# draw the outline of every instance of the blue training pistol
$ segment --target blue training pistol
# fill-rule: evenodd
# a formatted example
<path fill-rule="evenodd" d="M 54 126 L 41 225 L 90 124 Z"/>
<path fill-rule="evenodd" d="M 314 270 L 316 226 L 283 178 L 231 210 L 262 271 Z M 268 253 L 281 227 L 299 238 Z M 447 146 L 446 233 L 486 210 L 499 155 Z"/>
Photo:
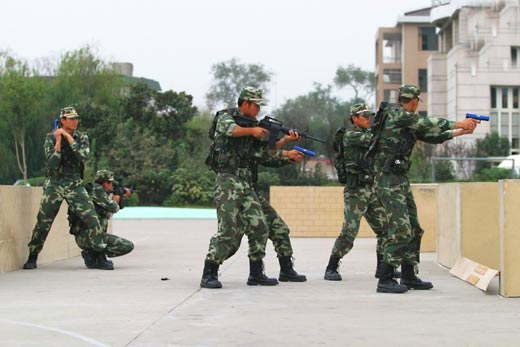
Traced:
<path fill-rule="evenodd" d="M 470 113 L 466 113 L 466 118 L 477 119 L 475 120 L 485 121 L 489 121 L 490 119 L 491 118 L 487 115 L 483 115 Z"/>
<path fill-rule="evenodd" d="M 306 155 L 313 157 L 317 154 L 316 153 L 310 150 L 303 148 L 299 146 L 294 146 L 293 149 L 303 153 Z"/>

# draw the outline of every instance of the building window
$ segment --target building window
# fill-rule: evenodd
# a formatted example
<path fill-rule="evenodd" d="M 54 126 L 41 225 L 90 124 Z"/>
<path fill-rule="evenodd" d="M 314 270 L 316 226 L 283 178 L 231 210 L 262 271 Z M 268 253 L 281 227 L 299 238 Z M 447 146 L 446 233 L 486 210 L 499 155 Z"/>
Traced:
<path fill-rule="evenodd" d="M 436 30 L 435 27 L 419 27 L 419 35 L 420 49 L 424 51 L 434 51 L 438 50 L 438 38 L 436 34 Z"/>
<path fill-rule="evenodd" d="M 421 93 L 425 93 L 428 92 L 427 83 L 427 69 L 419 69 L 418 72 L 418 83 Z"/>
<path fill-rule="evenodd" d="M 520 51 L 520 47 L 511 46 L 511 66 L 514 67 L 519 67 L 519 61 Z"/>
<path fill-rule="evenodd" d="M 504 108 L 508 108 L 508 88 L 502 88 L 502 100 L 501 107 Z"/>
<path fill-rule="evenodd" d="M 386 89 L 388 90 L 384 90 L 384 96 L 383 101 L 389 102 L 392 103 L 396 103 L 397 101 L 397 90 L 390 90 Z"/>
<path fill-rule="evenodd" d="M 401 69 L 384 69 L 383 72 L 383 79 L 384 83 L 402 84 L 401 83 L 402 79 L 401 78 Z"/>
<path fill-rule="evenodd" d="M 490 97 L 491 103 L 491 108 L 497 108 L 497 92 L 496 88 L 492 87 L 491 88 L 491 99 Z"/>
<path fill-rule="evenodd" d="M 519 102 L 518 100 L 520 87 L 516 86 L 514 87 L 490 87 L 491 97 L 490 128 L 491 132 L 498 132 L 500 137 L 507 137 L 511 144 L 510 154 L 520 153 L 520 121 Z"/>

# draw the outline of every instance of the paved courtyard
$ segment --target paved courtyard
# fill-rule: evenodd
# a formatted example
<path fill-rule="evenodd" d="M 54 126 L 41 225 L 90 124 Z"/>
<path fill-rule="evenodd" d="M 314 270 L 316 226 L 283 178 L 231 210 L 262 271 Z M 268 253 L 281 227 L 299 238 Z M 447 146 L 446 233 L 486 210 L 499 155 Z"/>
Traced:
<path fill-rule="evenodd" d="M 209 239 L 216 229 L 216 220 L 114 220 L 114 233 L 133 240 L 137 248 L 130 255 L 114 260 L 116 271 L 87 270 L 79 257 L 40 266 L 32 271 L 22 270 L 0 274 L 0 346 L 96 346 L 131 347 L 164 346 L 520 346 L 520 299 L 506 299 L 498 296 L 498 278 L 492 281 L 488 292 L 483 292 L 452 276 L 436 264 L 434 253 L 424 253 L 420 276 L 436 285 L 432 291 L 412 291 L 404 295 L 376 294 L 376 280 L 373 276 L 375 261 L 375 239 L 358 239 L 352 252 L 343 259 L 341 270 L 344 280 L 340 282 L 323 281 L 323 275 L 333 239 L 293 239 L 297 270 L 307 275 L 308 281 L 304 283 L 283 283 L 274 287 L 250 287 L 246 285 L 248 270 L 246 241 L 238 253 L 221 267 L 221 278 L 224 288 L 219 290 L 199 289 L 199 282 Z M 266 262 L 267 275 L 277 275 L 278 264 L 270 242 Z"/>

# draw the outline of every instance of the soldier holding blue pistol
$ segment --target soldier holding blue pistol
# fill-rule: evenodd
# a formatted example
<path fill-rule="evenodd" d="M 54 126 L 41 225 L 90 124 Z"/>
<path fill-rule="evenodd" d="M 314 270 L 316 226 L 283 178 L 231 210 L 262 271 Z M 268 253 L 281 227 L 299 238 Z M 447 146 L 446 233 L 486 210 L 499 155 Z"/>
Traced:
<path fill-rule="evenodd" d="M 70 208 L 88 228 L 89 232 L 88 242 L 91 249 L 98 254 L 104 255 L 107 246 L 104 234 L 96 214 L 94 206 L 83 184 L 84 162 L 89 154 L 89 140 L 87 135 L 77 130 L 79 115 L 73 107 L 66 107 L 61 110 L 60 121 L 61 126 L 46 136 L 44 146 L 47 163 L 46 179 L 43 188 L 43 193 L 35 227 L 29 245 L 29 258 L 22 268 L 27 269 L 35 269 L 37 265 L 37 257 L 42 248 L 57 214 L 63 201 L 66 200 Z"/>
<path fill-rule="evenodd" d="M 440 118 L 422 117 L 416 113 L 420 99 L 420 90 L 414 85 L 404 85 L 399 88 L 399 104 L 392 104 L 385 108 L 380 132 L 373 135 L 378 137 L 375 149 L 375 180 L 377 187 L 377 193 L 387 213 L 388 221 L 384 245 L 384 251 L 377 291 L 385 293 L 403 293 L 410 289 L 428 290 L 433 287 L 432 282 L 422 281 L 415 273 L 415 268 L 419 263 L 419 255 L 422 230 L 418 224 L 415 204 L 407 175 L 410 167 L 410 158 L 415 142 L 419 139 L 430 139 L 438 135 L 441 140 L 460 135 L 472 133 L 477 124 L 476 120 L 471 119 L 455 122 Z M 393 279 L 394 268 L 400 265 L 402 270 L 400 284 Z M 450 133 L 445 132 L 454 129 L 460 129 Z"/>

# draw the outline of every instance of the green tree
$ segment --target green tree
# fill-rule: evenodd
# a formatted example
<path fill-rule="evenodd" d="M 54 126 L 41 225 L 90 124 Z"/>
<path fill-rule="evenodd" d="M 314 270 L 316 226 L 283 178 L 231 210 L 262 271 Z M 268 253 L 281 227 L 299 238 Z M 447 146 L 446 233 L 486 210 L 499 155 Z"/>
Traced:
<path fill-rule="evenodd" d="M 55 78 L 52 79 L 52 86 L 50 94 L 51 100 L 51 106 L 59 109 L 64 106 L 76 104 L 83 102 L 89 102 L 98 105 L 104 105 L 109 107 L 111 111 L 115 111 L 120 96 L 123 89 L 123 77 L 114 69 L 110 63 L 104 61 L 98 57 L 91 47 L 88 46 L 63 54 L 55 71 Z"/>
<path fill-rule="evenodd" d="M 121 100 L 121 114 L 111 119 L 114 132 L 112 140 L 104 145 L 102 150 L 103 156 L 98 165 L 112 168 L 117 176 L 124 180 L 125 185 L 135 185 L 139 190 L 140 203 L 147 205 L 161 205 L 170 196 L 173 183 L 172 178 L 179 166 L 179 156 L 190 146 L 185 136 L 188 131 L 187 124 L 194 116 L 197 111 L 195 107 L 191 105 L 192 97 L 186 93 L 169 91 L 162 93 L 154 91 L 144 84 L 131 85 L 127 94 Z"/>
<path fill-rule="evenodd" d="M 375 86 L 375 73 L 363 70 L 351 64 L 346 67 L 338 66 L 334 80 L 335 85 L 340 88 L 348 86 L 354 91 L 354 100 L 367 100 L 374 94 Z"/>
<path fill-rule="evenodd" d="M 35 126 L 36 120 L 40 113 L 41 104 L 44 94 L 44 84 L 35 71 L 31 69 L 26 62 L 14 58 L 3 52 L 0 56 L 0 114 L 2 114 L 4 125 L 9 131 L 12 137 L 16 158 L 16 164 L 20 173 L 23 177 L 24 183 L 27 183 L 28 173 L 27 157 L 29 154 L 26 150 L 26 142 L 27 136 L 32 134 L 31 131 Z"/>
<path fill-rule="evenodd" d="M 209 109 L 214 109 L 218 106 L 231 107 L 235 107 L 241 89 L 248 86 L 260 88 L 265 96 L 269 93 L 268 85 L 273 74 L 269 71 L 261 64 L 243 64 L 236 57 L 229 60 L 215 64 L 211 68 L 211 72 L 213 76 L 213 81 L 208 93 L 206 95 L 207 105 Z"/>
<path fill-rule="evenodd" d="M 308 133 L 315 137 L 325 140 L 325 144 L 306 139 L 302 139 L 301 146 L 312 150 L 329 158 L 334 158 L 334 153 L 332 149 L 332 145 L 334 138 L 334 134 L 338 128 L 344 126 L 350 103 L 341 101 L 332 95 L 332 90 L 331 86 L 323 86 L 316 83 L 313 90 L 307 94 L 287 101 L 278 109 L 273 114 L 285 123 L 288 127 L 295 128 Z"/>
<path fill-rule="evenodd" d="M 510 154 L 510 143 L 507 137 L 500 137 L 498 132 L 493 132 L 488 134 L 482 139 L 478 139 L 476 142 L 474 157 L 507 156 Z M 491 164 L 486 162 L 478 162 L 476 165 L 476 173 L 485 168 L 489 168 Z"/>

